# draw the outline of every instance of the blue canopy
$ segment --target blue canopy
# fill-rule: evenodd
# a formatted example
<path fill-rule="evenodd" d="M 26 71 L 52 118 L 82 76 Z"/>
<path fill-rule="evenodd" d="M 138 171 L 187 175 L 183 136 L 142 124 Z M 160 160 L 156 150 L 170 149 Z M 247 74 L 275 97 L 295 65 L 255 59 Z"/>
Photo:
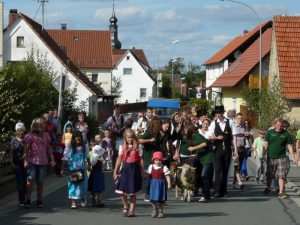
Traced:
<path fill-rule="evenodd" d="M 148 101 L 147 107 L 150 108 L 165 108 L 180 109 L 180 101 L 176 99 L 152 99 Z"/>

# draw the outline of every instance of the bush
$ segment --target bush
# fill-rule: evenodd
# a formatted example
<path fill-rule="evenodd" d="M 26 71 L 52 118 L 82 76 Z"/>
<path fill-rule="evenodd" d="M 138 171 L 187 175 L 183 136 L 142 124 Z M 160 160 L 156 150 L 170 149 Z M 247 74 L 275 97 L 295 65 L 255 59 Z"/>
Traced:
<path fill-rule="evenodd" d="M 191 100 L 190 98 L 188 105 L 190 106 L 194 104 L 196 104 L 197 105 L 199 109 L 203 109 L 207 111 L 210 111 L 211 107 L 211 105 L 208 100 L 204 99 L 200 99 L 192 98 Z"/>

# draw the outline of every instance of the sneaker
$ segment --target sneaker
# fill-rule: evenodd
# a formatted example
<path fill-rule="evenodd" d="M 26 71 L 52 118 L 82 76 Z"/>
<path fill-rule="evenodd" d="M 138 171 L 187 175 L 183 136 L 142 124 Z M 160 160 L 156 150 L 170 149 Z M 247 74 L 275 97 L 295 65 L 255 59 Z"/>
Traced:
<path fill-rule="evenodd" d="M 150 195 L 145 194 L 144 199 L 145 202 L 149 202 L 150 201 L 149 196 Z"/>
<path fill-rule="evenodd" d="M 82 207 L 86 207 L 86 198 L 84 197 L 82 198 L 81 199 L 81 205 Z"/>
<path fill-rule="evenodd" d="M 255 178 L 255 181 L 258 185 L 260 183 L 259 180 L 259 178 Z"/>
<path fill-rule="evenodd" d="M 156 218 L 158 214 L 158 213 L 157 209 L 153 209 L 152 214 L 151 212 L 151 217 L 154 218 Z"/>
<path fill-rule="evenodd" d="M 238 183 L 234 183 L 233 185 L 233 189 L 240 189 L 240 187 Z"/>
<path fill-rule="evenodd" d="M 242 190 L 243 189 L 245 185 L 241 182 L 239 182 L 238 185 L 238 189 Z"/>
<path fill-rule="evenodd" d="M 283 199 L 285 199 L 287 197 L 285 192 L 282 192 L 278 194 L 278 198 Z"/>
<path fill-rule="evenodd" d="M 29 209 L 31 206 L 31 200 L 29 199 L 27 199 L 25 203 L 25 208 Z"/>
<path fill-rule="evenodd" d="M 263 193 L 264 194 L 270 194 L 268 193 L 272 190 L 270 188 L 266 188 Z"/>
<path fill-rule="evenodd" d="M 37 206 L 37 208 L 43 208 L 43 206 L 42 201 L 40 201 L 38 200 L 36 204 Z"/>
<path fill-rule="evenodd" d="M 208 201 L 205 197 L 201 197 L 198 201 L 204 203 L 208 202 Z"/>
<path fill-rule="evenodd" d="M 25 207 L 25 202 L 21 201 L 20 203 L 19 201 L 19 205 L 18 203 L 19 207 Z"/>
<path fill-rule="evenodd" d="M 157 216 L 157 218 L 164 218 L 164 213 L 163 212 L 159 212 Z"/>

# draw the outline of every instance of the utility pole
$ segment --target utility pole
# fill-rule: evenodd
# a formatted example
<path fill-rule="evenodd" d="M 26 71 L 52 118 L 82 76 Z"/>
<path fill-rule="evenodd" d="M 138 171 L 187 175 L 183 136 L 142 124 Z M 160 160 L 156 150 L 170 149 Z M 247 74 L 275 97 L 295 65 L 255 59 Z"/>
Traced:
<path fill-rule="evenodd" d="M 42 8 L 42 28 L 44 31 L 44 27 L 45 13 L 45 3 L 49 2 L 47 1 L 49 0 L 38 0 L 39 3 L 40 1 Z"/>

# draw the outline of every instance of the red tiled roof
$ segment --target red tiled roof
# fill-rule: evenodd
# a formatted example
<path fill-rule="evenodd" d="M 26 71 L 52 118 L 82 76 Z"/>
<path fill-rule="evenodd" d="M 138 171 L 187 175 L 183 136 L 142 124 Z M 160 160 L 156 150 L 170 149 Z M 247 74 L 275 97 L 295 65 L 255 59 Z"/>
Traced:
<path fill-rule="evenodd" d="M 204 65 L 207 65 L 215 63 L 220 62 L 225 59 L 231 54 L 233 53 L 241 47 L 244 43 L 248 41 L 256 35 L 259 36 L 259 26 L 258 26 L 254 28 L 254 29 L 247 33 L 236 37 L 224 47 L 220 50 L 213 56 L 204 63 Z M 264 29 L 269 26 L 270 26 L 271 22 L 272 21 L 267 21 L 263 23 L 262 24 L 262 29 Z"/>
<path fill-rule="evenodd" d="M 49 48 L 66 67 L 78 80 L 80 82 L 86 87 L 93 93 L 98 96 L 103 95 L 102 91 L 89 80 L 74 64 L 64 53 L 54 40 L 52 39 L 46 30 L 43 30 L 41 25 L 25 15 L 21 13 L 17 14 L 26 22 L 40 38 Z"/>
<path fill-rule="evenodd" d="M 281 81 L 282 89 L 282 93 L 286 98 L 291 99 L 300 99 L 300 16 L 275 16 L 273 19 L 274 23 L 275 35 L 277 49 L 277 53 L 279 72 L 279 76 Z"/>
<path fill-rule="evenodd" d="M 227 70 L 210 86 L 217 87 L 232 87 L 238 84 L 245 76 L 249 74 L 254 67 L 259 64 L 259 38 L 257 38 L 257 40 L 250 46 L 244 52 L 235 62 L 231 64 Z M 271 44 L 272 28 L 268 28 L 267 30 L 263 32 L 262 37 L 262 57 L 264 58 L 270 52 Z"/>
<path fill-rule="evenodd" d="M 110 31 L 83 30 L 47 30 L 48 33 L 52 38 L 60 47 L 62 46 L 66 49 L 66 53 L 68 57 L 72 60 L 74 64 L 80 68 L 90 68 L 113 69 L 112 51 L 111 40 L 111 35 Z"/>
<path fill-rule="evenodd" d="M 151 69 L 151 68 L 145 55 L 143 50 L 141 49 L 113 49 L 113 62 L 115 66 L 118 61 L 119 61 L 126 52 L 128 50 L 133 54 L 136 59 L 144 65 Z"/>

